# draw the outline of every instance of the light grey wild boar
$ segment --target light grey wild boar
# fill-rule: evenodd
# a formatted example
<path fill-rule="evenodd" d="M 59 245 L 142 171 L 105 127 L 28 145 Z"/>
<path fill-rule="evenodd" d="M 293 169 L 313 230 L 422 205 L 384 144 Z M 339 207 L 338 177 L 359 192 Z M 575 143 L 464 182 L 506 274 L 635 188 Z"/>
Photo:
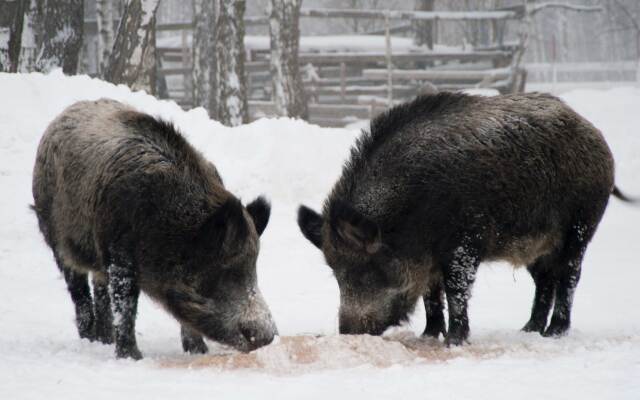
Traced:
<path fill-rule="evenodd" d="M 268 222 L 271 206 L 261 197 L 245 207 L 225 188 L 216 168 L 191 146 L 171 124 L 135 110 L 117 101 L 103 99 L 96 101 L 83 101 L 70 106 L 49 125 L 40 142 L 33 175 L 33 193 L 40 229 L 62 272 L 75 307 L 78 333 L 82 337 L 109 343 L 115 340 L 117 357 L 141 358 L 134 331 L 138 296 L 141 290 L 166 308 L 182 325 L 182 343 L 185 351 L 202 353 L 208 350 L 201 335 L 246 352 L 270 343 L 277 332 L 269 310 L 258 288 L 256 273 L 259 239 Z M 89 272 L 93 278 L 93 298 L 88 283 Z"/>
<path fill-rule="evenodd" d="M 525 94 L 485 97 L 443 92 L 419 97 L 413 101 L 393 108 L 373 120 L 369 130 L 359 138 L 320 214 L 304 206 L 299 209 L 298 222 L 303 235 L 322 251 L 338 282 L 340 293 L 339 330 L 348 334 L 380 334 L 388 327 L 406 319 L 420 297 L 424 299 L 427 317 L 425 335 L 436 337 L 443 333 L 448 344 L 462 344 L 470 334 L 467 307 L 478 266 L 482 261 L 505 260 L 516 266 L 524 265 L 532 275 L 536 288 L 530 319 L 523 328 L 550 336 L 563 335 L 569 327 L 573 297 L 580 276 L 583 257 L 604 212 L 611 194 L 628 201 L 614 186 L 614 164 L 612 155 L 601 133 L 559 99 L 545 94 Z M 449 324 L 447 333 L 443 311 L 444 295 L 448 303 Z M 550 323 L 546 320 L 553 305 Z"/>

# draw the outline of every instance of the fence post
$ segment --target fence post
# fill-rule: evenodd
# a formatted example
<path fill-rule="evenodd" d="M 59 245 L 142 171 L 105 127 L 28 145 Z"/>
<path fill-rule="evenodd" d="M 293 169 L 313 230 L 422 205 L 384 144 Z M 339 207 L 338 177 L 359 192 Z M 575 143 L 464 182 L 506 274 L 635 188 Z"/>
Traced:
<path fill-rule="evenodd" d="M 341 92 L 341 100 L 344 102 L 346 99 L 346 66 L 344 62 L 343 62 L 341 63 L 340 64 L 340 82 L 341 88 L 340 86 Z"/>
<path fill-rule="evenodd" d="M 186 30 L 182 29 L 181 32 L 181 50 L 182 66 L 185 70 L 183 77 L 183 101 L 188 101 L 191 97 L 192 92 L 191 87 L 191 74 L 185 71 L 189 66 L 188 41 Z"/>
<path fill-rule="evenodd" d="M 389 17 L 390 11 L 386 9 L 385 20 L 385 29 L 386 53 L 387 75 L 387 99 L 388 107 L 392 107 L 393 102 L 392 81 L 392 68 L 391 47 L 390 26 Z"/>

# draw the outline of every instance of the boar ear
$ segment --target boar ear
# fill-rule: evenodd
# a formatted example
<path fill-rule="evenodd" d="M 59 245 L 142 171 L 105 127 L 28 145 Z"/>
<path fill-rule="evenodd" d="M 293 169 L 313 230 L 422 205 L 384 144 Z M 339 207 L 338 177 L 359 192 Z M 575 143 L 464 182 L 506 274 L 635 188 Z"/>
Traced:
<path fill-rule="evenodd" d="M 247 223 L 244 217 L 242 205 L 238 199 L 231 197 L 216 210 L 201 226 L 198 233 L 198 240 L 202 243 L 202 247 L 210 251 L 220 250 L 223 246 L 228 246 L 237 241 L 241 240 L 248 234 Z"/>
<path fill-rule="evenodd" d="M 254 224 L 258 235 L 261 235 L 264 231 L 268 223 L 270 216 L 271 207 L 268 201 L 264 197 L 260 196 L 252 202 L 245 207 L 252 218 Z"/>
<path fill-rule="evenodd" d="M 322 216 L 306 206 L 300 206 L 298 210 L 298 217 L 297 221 L 303 235 L 318 248 L 321 248 L 322 244 L 322 239 L 321 230 L 323 222 Z"/>
<path fill-rule="evenodd" d="M 370 254 L 376 253 L 381 248 L 381 236 L 379 227 L 376 223 L 360 213 L 348 204 L 341 201 L 336 201 L 331 205 L 330 214 L 330 225 L 333 232 L 342 240 L 349 245 L 354 247 L 358 250 L 363 250 Z"/>

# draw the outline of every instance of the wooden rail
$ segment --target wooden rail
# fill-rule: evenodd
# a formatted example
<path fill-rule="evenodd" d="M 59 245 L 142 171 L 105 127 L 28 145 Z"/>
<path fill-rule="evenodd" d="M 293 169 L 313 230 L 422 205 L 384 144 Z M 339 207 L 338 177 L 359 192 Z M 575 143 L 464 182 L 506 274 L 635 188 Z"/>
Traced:
<path fill-rule="evenodd" d="M 406 11 L 384 10 L 333 9 L 315 9 L 303 8 L 300 12 L 300 17 L 331 18 L 359 18 L 382 19 L 388 18 L 392 20 L 416 21 L 437 20 L 463 21 L 472 20 L 499 20 L 514 19 L 518 18 L 517 12 L 508 10 L 498 11 L 475 11 L 471 12 L 461 11 Z"/>
<path fill-rule="evenodd" d="M 476 70 L 394 70 L 391 72 L 394 79 L 413 80 L 424 80 L 437 82 L 448 81 L 480 81 L 488 79 L 494 81 L 508 78 L 512 72 L 510 68 L 498 68 L 500 69 Z M 365 69 L 362 74 L 364 78 L 375 80 L 387 80 L 387 70 L 381 69 Z"/>
<path fill-rule="evenodd" d="M 366 10 L 304 8 L 300 13 L 301 18 L 359 18 L 384 20 L 384 30 L 375 32 L 385 36 L 384 50 L 357 52 L 333 51 L 301 52 L 298 56 L 303 81 L 309 100 L 310 122 L 328 126 L 339 126 L 357 119 L 369 119 L 393 104 L 426 91 L 441 90 L 458 90 L 466 88 L 485 87 L 497 88 L 501 91 L 512 91 L 517 68 L 510 66 L 520 43 L 510 47 L 503 43 L 502 36 L 498 35 L 492 48 L 447 51 L 422 49 L 393 51 L 390 32 L 412 30 L 414 21 L 433 21 L 434 25 L 442 21 L 491 21 L 493 26 L 503 26 L 505 21 L 522 17 L 520 9 L 507 9 L 471 12 Z M 157 70 L 160 77 L 182 76 L 183 87 L 171 87 L 172 96 L 184 107 L 191 106 L 192 69 L 191 54 L 187 39 L 194 27 L 192 21 L 156 25 L 156 31 L 179 31 L 182 38 L 181 47 L 156 47 L 157 54 L 165 64 Z M 270 52 L 269 48 L 249 50 L 244 69 L 248 76 L 250 118 L 276 115 L 275 104 L 271 101 Z M 246 27 L 269 24 L 269 17 L 263 15 L 245 18 Z M 173 78 L 173 85 L 181 81 Z M 389 21 L 395 21 L 395 27 Z"/>

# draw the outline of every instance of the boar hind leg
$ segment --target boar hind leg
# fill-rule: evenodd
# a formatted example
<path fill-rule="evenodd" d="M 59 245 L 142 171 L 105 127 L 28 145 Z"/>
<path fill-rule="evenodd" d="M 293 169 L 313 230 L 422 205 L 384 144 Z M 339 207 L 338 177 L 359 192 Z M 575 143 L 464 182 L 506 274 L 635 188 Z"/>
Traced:
<path fill-rule="evenodd" d="M 449 314 L 449 330 L 445 342 L 447 346 L 452 345 L 460 345 L 468 338 L 469 332 L 469 324 L 467 311 L 468 301 L 470 297 L 472 287 L 480 260 L 478 249 L 469 240 L 464 239 L 459 246 L 450 251 L 442 262 L 442 266 L 444 281 L 444 285 Z"/>
<path fill-rule="evenodd" d="M 543 256 L 527 268 L 531 275 L 535 284 L 535 295 L 530 319 L 522 329 L 522 331 L 543 333 L 547 324 L 548 316 L 554 300 L 555 282 L 553 260 L 552 256 Z"/>
<path fill-rule="evenodd" d="M 441 333 L 446 338 L 446 325 L 444 317 L 444 293 L 442 283 L 438 282 L 437 284 L 432 285 L 429 291 L 424 297 L 424 303 L 426 314 L 426 327 L 423 336 L 429 336 L 437 339 Z"/>
<path fill-rule="evenodd" d="M 582 261 L 588 243 L 592 236 L 594 230 L 585 225 L 576 224 L 565 241 L 565 246 L 561 255 L 559 262 L 556 266 L 555 302 L 552 316 L 549 325 L 543 334 L 545 336 L 560 336 L 566 334 L 570 326 L 572 305 L 573 301 L 574 293 L 580 278 Z"/>
<path fill-rule="evenodd" d="M 90 288 L 88 282 L 88 278 L 86 274 L 77 272 L 65 266 L 60 258 L 56 256 L 56 261 L 61 272 L 63 273 L 67 288 L 75 307 L 76 323 L 78 333 L 81 338 L 94 339 L 94 325 L 93 302 L 91 296 Z"/>
<path fill-rule="evenodd" d="M 137 360 L 141 359 L 142 355 L 137 346 L 135 334 L 135 321 L 137 310 L 138 299 L 140 290 L 138 284 L 133 268 L 130 266 L 123 266 L 111 264 L 108 269 L 108 285 L 112 314 L 113 312 L 113 322 L 116 350 L 116 356 L 119 358 L 131 358 Z"/>
<path fill-rule="evenodd" d="M 203 339 L 202 335 L 195 332 L 188 328 L 181 326 L 181 334 L 182 346 L 184 351 L 193 354 L 205 354 L 209 351 Z"/>
<path fill-rule="evenodd" d="M 94 276 L 92 280 L 93 286 L 94 307 L 95 321 L 95 339 L 105 344 L 109 344 L 113 343 L 113 318 L 111 309 L 107 282 L 103 280 L 98 279 Z"/>

